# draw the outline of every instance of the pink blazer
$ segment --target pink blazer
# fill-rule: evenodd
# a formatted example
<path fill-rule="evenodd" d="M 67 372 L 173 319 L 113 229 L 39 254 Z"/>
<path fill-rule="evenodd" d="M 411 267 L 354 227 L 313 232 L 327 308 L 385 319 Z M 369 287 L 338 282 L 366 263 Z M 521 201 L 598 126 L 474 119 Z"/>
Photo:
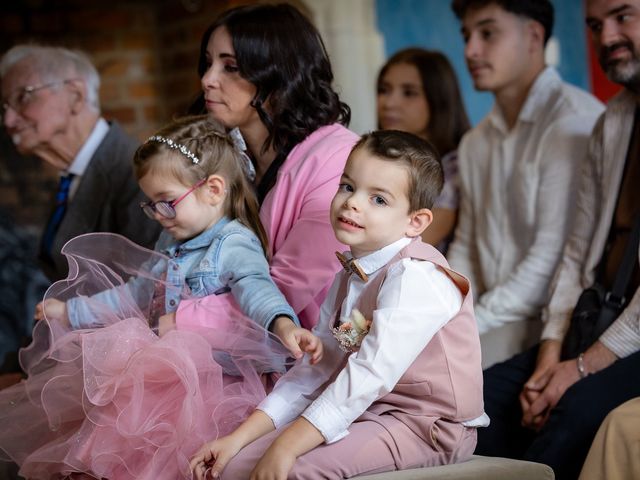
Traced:
<path fill-rule="evenodd" d="M 335 260 L 334 251 L 342 251 L 346 248 L 336 240 L 329 219 L 329 206 L 338 186 L 339 180 L 351 149 L 360 137 L 338 123 L 319 128 L 293 149 L 281 167 L 275 184 L 264 200 L 260 215 L 269 240 L 271 259 L 270 271 L 274 281 L 295 311 L 304 327 L 312 328 L 318 321 L 320 307 L 340 265 Z"/>

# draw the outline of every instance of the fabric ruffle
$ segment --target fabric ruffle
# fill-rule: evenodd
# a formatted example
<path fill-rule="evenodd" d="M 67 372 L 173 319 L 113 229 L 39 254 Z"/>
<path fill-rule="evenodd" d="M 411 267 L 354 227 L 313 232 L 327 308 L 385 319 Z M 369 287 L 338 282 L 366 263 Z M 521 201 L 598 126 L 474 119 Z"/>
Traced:
<path fill-rule="evenodd" d="M 73 330 L 57 319 L 48 318 L 35 326 L 32 344 L 21 352 L 21 362 L 28 375 L 27 380 L 0 392 L 0 455 L 21 465 L 20 475 L 28 478 L 43 479 L 80 472 L 99 478 L 120 479 L 167 479 L 190 478 L 187 461 L 204 443 L 233 430 L 265 396 L 265 379 L 273 372 L 284 372 L 288 355 L 277 339 L 245 317 L 238 316 L 223 329 L 200 327 L 195 330 L 173 330 L 159 338 L 151 327 L 160 315 L 158 293 L 164 291 L 163 273 L 169 259 L 112 234 L 87 234 L 72 240 L 62 249 L 70 264 L 69 278 L 52 286 L 44 297 L 64 300 L 81 297 L 101 328 Z M 114 305 L 112 294 L 107 305 L 96 294 L 107 289 L 118 294 Z M 145 288 L 131 288 L 133 279 L 150 283 Z"/>

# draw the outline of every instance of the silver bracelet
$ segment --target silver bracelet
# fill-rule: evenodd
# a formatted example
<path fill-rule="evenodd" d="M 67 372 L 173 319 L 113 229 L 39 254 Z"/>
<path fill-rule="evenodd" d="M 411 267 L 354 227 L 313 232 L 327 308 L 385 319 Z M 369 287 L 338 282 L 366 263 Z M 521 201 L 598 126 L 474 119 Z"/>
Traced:
<path fill-rule="evenodd" d="M 585 378 L 588 374 L 588 373 L 585 368 L 584 361 L 584 353 L 580 353 L 576 360 L 577 362 L 577 368 L 579 375 L 581 379 Z"/>

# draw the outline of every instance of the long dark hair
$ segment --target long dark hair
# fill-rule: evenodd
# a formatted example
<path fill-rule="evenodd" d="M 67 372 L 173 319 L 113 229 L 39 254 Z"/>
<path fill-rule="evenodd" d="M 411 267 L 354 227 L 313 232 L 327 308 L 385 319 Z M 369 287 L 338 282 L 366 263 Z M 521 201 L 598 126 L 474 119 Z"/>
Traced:
<path fill-rule="evenodd" d="M 429 107 L 430 117 L 427 127 L 427 138 L 437 149 L 441 156 L 456 149 L 461 139 L 470 126 L 455 73 L 447 58 L 440 52 L 417 48 L 408 48 L 397 52 L 385 63 L 378 76 L 378 89 L 380 87 L 383 77 L 391 66 L 398 64 L 407 64 L 415 66 L 421 78 L 423 90 Z"/>
<path fill-rule="evenodd" d="M 206 30 L 202 38 L 198 70 L 201 78 L 207 71 L 206 51 L 211 34 L 219 27 L 224 26 L 231 36 L 240 75 L 254 85 L 257 91 L 252 103 L 269 134 L 262 148 L 262 153 L 272 147 L 276 153 L 276 158 L 265 174 L 258 188 L 258 195 L 262 200 L 275 181 L 277 172 L 292 148 L 320 127 L 337 122 L 347 126 L 350 119 L 350 109 L 332 88 L 333 75 L 326 49 L 318 31 L 305 16 L 292 6 L 287 4 L 270 5 L 262 4 L 236 7 L 225 12 Z M 268 111 L 264 108 L 268 100 Z"/>

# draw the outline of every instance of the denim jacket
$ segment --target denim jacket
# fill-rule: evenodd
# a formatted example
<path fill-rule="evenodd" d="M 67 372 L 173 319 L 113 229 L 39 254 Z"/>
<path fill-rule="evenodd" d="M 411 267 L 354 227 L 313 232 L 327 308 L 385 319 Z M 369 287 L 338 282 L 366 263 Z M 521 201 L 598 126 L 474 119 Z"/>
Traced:
<path fill-rule="evenodd" d="M 166 270 L 164 301 L 165 312 L 175 312 L 186 287 L 190 290 L 189 297 L 203 297 L 209 295 L 230 292 L 245 314 L 267 330 L 277 316 L 287 316 L 299 325 L 296 315 L 270 277 L 268 264 L 259 240 L 253 232 L 236 220 L 230 220 L 224 217 L 211 227 L 194 238 L 182 243 L 176 241 L 165 231 L 160 236 L 154 249 L 170 258 L 168 262 L 163 261 L 152 267 L 150 271 Z M 88 328 L 101 325 L 96 322 L 96 316 L 91 314 L 89 302 L 76 297 L 66 302 L 70 322 L 73 328 Z M 119 287 L 94 295 L 90 299 L 113 305 L 119 302 Z M 142 297 L 142 290 L 149 291 L 148 282 L 137 278 L 126 283 L 127 291 L 135 297 Z"/>

